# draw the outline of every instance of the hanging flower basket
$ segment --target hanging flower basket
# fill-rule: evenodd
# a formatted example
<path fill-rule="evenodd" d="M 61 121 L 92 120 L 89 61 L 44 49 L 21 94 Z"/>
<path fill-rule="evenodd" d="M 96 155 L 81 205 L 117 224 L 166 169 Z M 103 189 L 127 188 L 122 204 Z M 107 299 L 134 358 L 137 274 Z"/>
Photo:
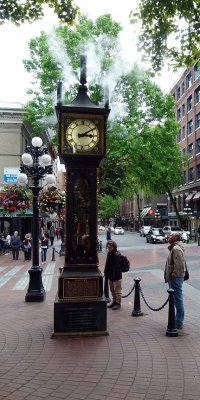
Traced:
<path fill-rule="evenodd" d="M 0 194 L 0 205 L 3 209 L 3 213 L 7 213 L 14 214 L 12 213 L 20 212 L 25 213 L 27 209 L 31 208 L 32 202 L 32 193 L 25 188 L 26 187 L 22 187 L 15 185 L 5 185 L 2 190 Z"/>
<path fill-rule="evenodd" d="M 38 203 L 40 211 L 49 213 L 50 214 L 56 213 L 58 215 L 64 214 L 63 213 L 65 206 L 65 195 L 64 195 L 58 191 L 56 187 L 51 187 L 46 190 L 43 190 L 39 195 L 39 201 Z"/>

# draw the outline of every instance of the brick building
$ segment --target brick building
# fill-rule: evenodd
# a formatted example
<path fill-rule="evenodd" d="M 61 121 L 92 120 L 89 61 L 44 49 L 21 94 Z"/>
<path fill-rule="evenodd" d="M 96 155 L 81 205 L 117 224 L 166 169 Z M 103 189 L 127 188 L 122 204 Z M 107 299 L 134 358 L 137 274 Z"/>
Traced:
<path fill-rule="evenodd" d="M 178 208 L 181 214 L 186 217 L 186 224 L 191 231 L 196 231 L 199 224 L 200 214 L 200 66 L 197 63 L 190 68 L 186 69 L 170 91 L 174 97 L 176 102 L 175 106 L 176 118 L 180 125 L 180 130 L 176 141 L 180 144 L 181 152 L 189 156 L 189 161 L 183 165 L 184 179 L 184 184 L 173 192 L 173 194 L 176 198 Z M 169 201 L 168 208 L 168 214 L 170 220 L 176 219 L 172 204 Z"/>

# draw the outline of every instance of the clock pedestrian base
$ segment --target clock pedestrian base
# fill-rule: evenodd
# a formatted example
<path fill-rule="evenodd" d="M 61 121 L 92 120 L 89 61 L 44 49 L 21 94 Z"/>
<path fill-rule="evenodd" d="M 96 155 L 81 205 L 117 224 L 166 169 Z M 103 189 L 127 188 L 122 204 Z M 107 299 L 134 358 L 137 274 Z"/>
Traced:
<path fill-rule="evenodd" d="M 61 336 L 93 336 L 108 335 L 107 326 L 107 301 L 105 298 L 93 300 L 63 300 L 58 299 L 58 295 L 57 294 L 54 304 L 54 331 L 52 337 Z"/>
<path fill-rule="evenodd" d="M 96 267 L 86 267 L 70 266 L 66 268 L 64 267 L 58 279 L 58 292 L 55 299 L 54 306 L 54 332 L 53 337 L 57 335 L 76 335 L 80 336 L 85 335 L 89 336 L 104 335 L 108 335 L 107 328 L 107 300 L 103 293 L 103 276 L 100 270 Z"/>

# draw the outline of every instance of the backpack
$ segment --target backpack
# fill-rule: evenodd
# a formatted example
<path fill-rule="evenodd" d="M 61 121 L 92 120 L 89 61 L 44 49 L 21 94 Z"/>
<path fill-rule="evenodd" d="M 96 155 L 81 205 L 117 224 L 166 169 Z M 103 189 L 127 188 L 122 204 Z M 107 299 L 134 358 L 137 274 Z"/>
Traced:
<path fill-rule="evenodd" d="M 120 253 L 119 252 L 120 256 L 120 267 L 122 272 L 128 272 L 130 268 L 130 262 L 127 257 L 123 255 Z"/>

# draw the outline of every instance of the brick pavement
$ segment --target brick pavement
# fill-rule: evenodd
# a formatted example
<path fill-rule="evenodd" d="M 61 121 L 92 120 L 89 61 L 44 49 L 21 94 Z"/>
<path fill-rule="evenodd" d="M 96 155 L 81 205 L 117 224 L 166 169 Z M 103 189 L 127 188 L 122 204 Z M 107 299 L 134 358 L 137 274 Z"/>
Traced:
<path fill-rule="evenodd" d="M 108 326 L 109 336 L 101 337 L 51 338 L 53 323 L 53 304 L 57 288 L 58 269 L 63 263 L 63 257 L 56 256 L 56 262 L 51 262 L 51 250 L 48 251 L 48 263 L 44 268 L 46 287 L 46 300 L 42 303 L 24 303 L 26 290 L 24 286 L 29 263 L 24 264 L 22 253 L 18 265 L 7 256 L 0 256 L 0 399 L 15 400 L 40 400 L 44 399 L 53 400 L 114 400 L 118 399 L 133 400 L 180 400 L 199 400 L 200 384 L 200 350 L 199 327 L 200 283 L 199 262 L 200 248 L 195 245 L 186 245 L 186 255 L 190 271 L 190 280 L 184 284 L 186 316 L 183 336 L 172 338 L 165 336 L 168 316 L 168 307 L 158 312 L 150 311 L 141 298 L 141 308 L 144 313 L 143 317 L 132 317 L 134 293 L 123 300 L 122 308 L 118 311 L 108 310 Z M 127 294 L 132 287 L 134 278 L 140 276 L 142 290 L 150 305 L 156 308 L 162 305 L 167 297 L 167 287 L 162 280 L 164 264 L 168 250 L 165 245 L 145 245 L 132 249 L 123 249 L 123 253 L 128 255 L 131 259 L 132 270 L 123 276 L 123 295 Z M 106 255 L 104 251 L 99 254 L 100 264 L 103 269 Z"/>

